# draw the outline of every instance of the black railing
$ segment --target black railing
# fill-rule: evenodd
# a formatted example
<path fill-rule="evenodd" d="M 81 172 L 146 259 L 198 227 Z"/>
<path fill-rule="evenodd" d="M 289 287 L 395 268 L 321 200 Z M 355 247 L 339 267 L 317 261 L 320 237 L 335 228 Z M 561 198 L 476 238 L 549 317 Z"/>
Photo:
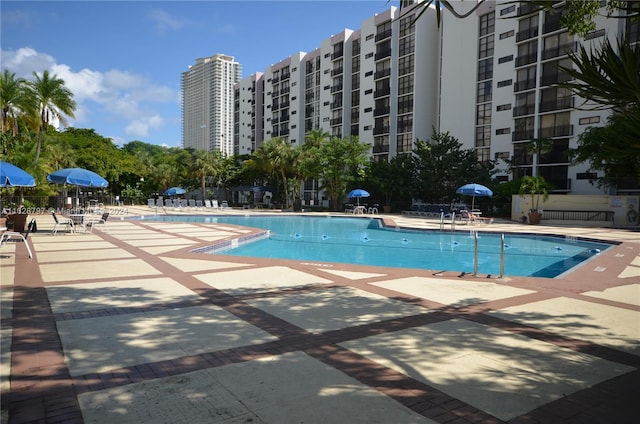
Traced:
<path fill-rule="evenodd" d="M 611 211 L 580 211 L 558 210 L 548 210 L 544 209 L 542 217 L 543 220 L 552 220 L 575 221 L 590 221 L 613 222 L 615 212 Z"/>

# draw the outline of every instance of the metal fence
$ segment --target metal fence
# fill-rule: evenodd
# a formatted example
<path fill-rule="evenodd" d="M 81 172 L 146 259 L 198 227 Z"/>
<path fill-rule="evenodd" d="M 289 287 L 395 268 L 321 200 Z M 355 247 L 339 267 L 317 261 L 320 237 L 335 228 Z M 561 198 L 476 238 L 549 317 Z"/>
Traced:
<path fill-rule="evenodd" d="M 614 211 L 580 211 L 558 210 L 545 210 L 543 212 L 542 219 L 545 220 L 579 221 L 598 221 L 613 222 L 614 216 Z"/>

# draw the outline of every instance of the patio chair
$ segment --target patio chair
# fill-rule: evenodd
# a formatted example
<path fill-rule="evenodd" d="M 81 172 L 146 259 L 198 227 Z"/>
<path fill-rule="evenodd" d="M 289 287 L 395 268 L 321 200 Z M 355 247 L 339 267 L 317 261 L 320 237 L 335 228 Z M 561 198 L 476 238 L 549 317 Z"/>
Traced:
<path fill-rule="evenodd" d="M 104 212 L 100 218 L 96 218 L 90 219 L 86 222 L 86 226 L 89 228 L 89 232 L 92 233 L 94 227 L 98 225 L 104 226 L 103 227 L 105 232 L 108 232 L 107 221 L 108 218 L 110 214 L 109 212 Z"/>
<path fill-rule="evenodd" d="M 196 203 L 195 199 L 189 199 L 188 201 L 188 205 L 190 209 L 194 209 L 196 207 Z"/>
<path fill-rule="evenodd" d="M 151 198 L 149 199 L 148 200 L 148 207 L 153 208 L 157 207 L 156 206 L 155 203 L 155 199 Z"/>
<path fill-rule="evenodd" d="M 196 200 L 196 209 L 198 210 L 202 208 L 203 206 L 203 201 L 201 200 Z"/>
<path fill-rule="evenodd" d="M 52 235 L 56 235 L 60 227 L 63 226 L 69 231 L 73 233 L 75 232 L 75 228 L 74 225 L 73 220 L 72 220 L 68 218 L 58 218 L 58 217 L 55 212 L 52 212 L 52 216 L 54 220 L 54 227 L 52 231 Z"/>
<path fill-rule="evenodd" d="M 5 243 L 10 241 L 17 242 L 23 242 L 27 250 L 30 259 L 33 257 L 31 249 L 27 240 L 30 233 L 35 231 L 36 225 L 36 220 L 32 219 L 28 224 L 26 232 L 23 234 L 17 231 L 7 231 L 3 233 L 0 237 L 0 246 L 4 245 Z"/>
<path fill-rule="evenodd" d="M 207 208 L 211 208 L 213 207 L 210 199 L 205 199 L 204 204 L 206 209 Z"/>

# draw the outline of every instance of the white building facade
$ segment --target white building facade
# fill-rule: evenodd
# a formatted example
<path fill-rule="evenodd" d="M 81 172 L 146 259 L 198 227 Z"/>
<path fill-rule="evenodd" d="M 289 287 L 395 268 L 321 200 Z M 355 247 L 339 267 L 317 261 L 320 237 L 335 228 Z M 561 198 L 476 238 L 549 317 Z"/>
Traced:
<path fill-rule="evenodd" d="M 448 132 L 462 143 L 464 149 L 475 149 L 481 161 L 498 160 L 498 179 L 504 181 L 526 175 L 541 175 L 553 184 L 557 193 L 601 194 L 602 190 L 591 184 L 588 164 L 572 164 L 566 150 L 577 147 L 578 138 L 588 127 L 605 125 L 610 111 L 594 110 L 580 98 L 557 84 L 569 80 L 560 67 L 572 67 L 568 54 L 583 44 L 588 50 L 608 39 L 613 43 L 624 34 L 638 42 L 638 28 L 618 19 L 596 18 L 596 31 L 583 38 L 571 35 L 558 24 L 563 2 L 557 2 L 557 10 L 532 13 L 527 4 L 514 4 L 507 1 L 487 1 L 465 19 L 454 17 L 444 9 L 439 27 L 434 8 L 424 11 L 419 3 L 409 0 L 365 20 L 357 31 L 348 29 L 321 41 L 318 48 L 308 53 L 299 52 L 236 84 L 236 116 L 239 120 L 235 154 L 249 153 L 271 138 L 280 137 L 295 145 L 303 144 L 309 130 L 320 129 L 338 137 L 358 136 L 361 142 L 371 145 L 370 155 L 382 160 L 413 151 L 416 140 L 429 140 L 433 130 Z M 534 155 L 528 147 L 536 139 L 550 140 L 551 149 Z M 475 2 L 453 2 L 456 9 L 462 13 L 475 6 Z M 311 194 L 314 188 L 305 188 L 305 202 Z"/>
<path fill-rule="evenodd" d="M 228 156 L 234 155 L 234 85 L 241 79 L 242 67 L 232 56 L 218 54 L 209 57 L 197 59 L 196 64 L 189 67 L 182 75 L 182 144 L 184 148 L 212 151 L 217 150 Z"/>

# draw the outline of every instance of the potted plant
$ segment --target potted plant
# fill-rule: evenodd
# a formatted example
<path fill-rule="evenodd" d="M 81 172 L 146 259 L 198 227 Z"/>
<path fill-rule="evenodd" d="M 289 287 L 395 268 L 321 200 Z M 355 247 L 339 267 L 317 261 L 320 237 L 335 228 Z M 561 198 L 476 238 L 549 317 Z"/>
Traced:
<path fill-rule="evenodd" d="M 549 195 L 549 185 L 543 176 L 524 176 L 519 190 L 519 194 L 524 196 L 528 195 L 531 196 L 531 208 L 528 213 L 529 223 L 533 225 L 539 224 L 542 216 L 542 212 L 539 208 L 541 198 L 546 201 Z"/>

